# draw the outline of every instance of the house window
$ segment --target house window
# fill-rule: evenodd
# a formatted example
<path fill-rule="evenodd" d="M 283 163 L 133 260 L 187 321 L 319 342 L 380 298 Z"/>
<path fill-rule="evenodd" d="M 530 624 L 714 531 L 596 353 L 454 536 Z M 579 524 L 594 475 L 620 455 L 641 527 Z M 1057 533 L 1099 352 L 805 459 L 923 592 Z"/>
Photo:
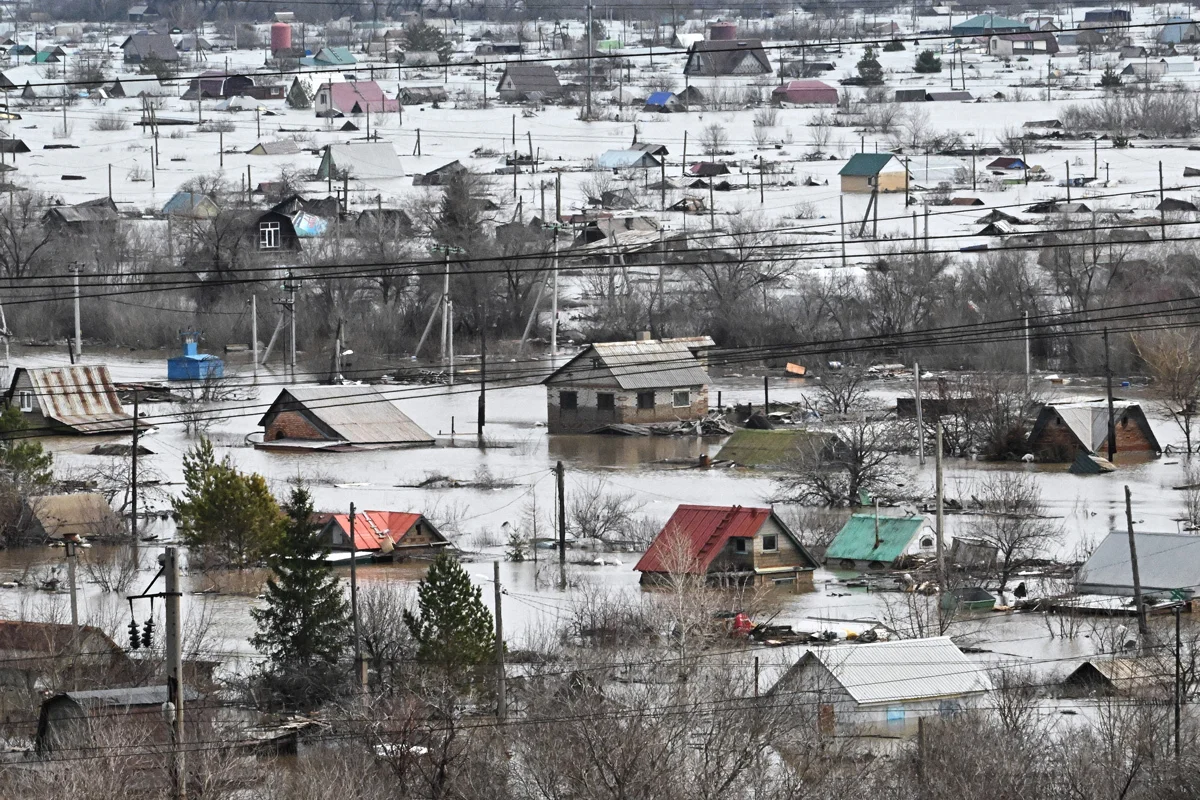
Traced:
<path fill-rule="evenodd" d="M 578 407 L 578 396 L 576 391 L 561 391 L 559 396 L 560 406 L 560 410 L 576 410 Z"/>
<path fill-rule="evenodd" d="M 690 390 L 675 390 L 673 393 L 673 407 L 678 408 L 683 408 L 690 407 L 691 403 L 690 394 Z"/>
<path fill-rule="evenodd" d="M 935 543 L 933 537 L 925 537 L 921 539 L 920 546 L 923 549 L 930 549 L 934 547 Z"/>
<path fill-rule="evenodd" d="M 652 391 L 645 391 L 637 393 L 637 408 L 641 410 L 652 410 L 655 406 L 655 393 Z"/>
<path fill-rule="evenodd" d="M 747 553 L 747 540 L 743 538 L 736 538 L 734 541 L 734 548 L 736 553 L 743 554 Z"/>
<path fill-rule="evenodd" d="M 597 393 L 597 409 L 603 411 L 611 411 L 615 409 L 615 395 L 611 393 Z"/>
<path fill-rule="evenodd" d="M 592 357 L 590 360 L 591 365 L 591 369 L 595 370 L 599 370 L 603 368 L 603 362 L 602 358 L 598 357 Z"/>
<path fill-rule="evenodd" d="M 898 725 L 903 727 L 905 720 L 905 709 L 902 707 L 889 707 L 887 710 L 887 722 L 889 726 Z"/>
<path fill-rule="evenodd" d="M 762 548 L 763 552 L 774 552 L 778 550 L 777 541 L 777 535 L 764 535 L 762 538 Z"/>
<path fill-rule="evenodd" d="M 29 391 L 21 391 L 18 393 L 19 403 L 19 407 L 22 412 L 31 412 L 34 410 L 33 401 L 33 392 Z"/>
<path fill-rule="evenodd" d="M 278 222 L 262 222 L 260 225 L 260 249 L 267 250 L 280 248 L 280 242 L 281 224 Z"/>

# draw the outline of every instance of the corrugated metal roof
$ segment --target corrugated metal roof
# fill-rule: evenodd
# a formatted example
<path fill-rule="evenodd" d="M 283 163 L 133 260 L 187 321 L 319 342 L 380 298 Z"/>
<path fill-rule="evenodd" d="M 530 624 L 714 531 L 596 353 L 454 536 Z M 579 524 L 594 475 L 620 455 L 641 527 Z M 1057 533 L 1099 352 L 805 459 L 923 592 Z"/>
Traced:
<path fill-rule="evenodd" d="M 1190 595 L 1200 583 L 1200 537 L 1188 534 L 1135 532 L 1141 588 L 1145 592 L 1169 592 L 1180 588 Z M 1078 591 L 1085 593 L 1131 595 L 1133 590 L 1128 537 L 1127 532 L 1112 532 L 1103 539 L 1080 570 L 1077 580 Z"/>
<path fill-rule="evenodd" d="M 339 175 L 346 173 L 352 178 L 360 179 L 404 177 L 405 172 L 401 162 L 391 143 L 385 142 L 356 142 L 352 143 L 330 145 L 321 168 L 327 170 L 327 164 L 331 161 L 335 172 Z"/>
<path fill-rule="evenodd" d="M 129 687 L 82 691 L 65 692 L 55 697 L 66 697 L 82 705 L 95 706 L 140 706 L 161 705 L 169 700 L 168 688 L 166 685 Z M 184 700 L 198 700 L 202 696 L 191 687 L 184 687 Z"/>
<path fill-rule="evenodd" d="M 381 540 L 385 535 L 395 544 L 399 544 L 402 539 L 422 517 L 420 513 L 384 511 L 364 511 L 355 514 L 355 550 L 377 550 L 381 548 Z M 331 517 L 348 537 L 350 529 L 350 514 L 335 514 Z"/>
<path fill-rule="evenodd" d="M 49 495 L 28 498 L 30 510 L 50 538 L 59 539 L 67 535 L 90 536 L 109 534 L 121 529 L 122 524 L 103 495 L 91 492 L 78 492 L 69 494 Z"/>
<path fill-rule="evenodd" d="M 296 386 L 282 390 L 271 407 L 258 424 L 265 427 L 269 418 L 289 406 L 302 408 L 319 420 L 345 442 L 352 444 L 433 444 L 434 438 L 418 426 L 376 388 L 369 386 Z"/>
<path fill-rule="evenodd" d="M 706 573 L 712 561 L 730 538 L 753 538 L 771 514 L 771 509 L 736 506 L 679 505 L 635 567 L 635 571 L 658 573 L 669 572 Z M 675 552 L 681 548 L 680 540 L 686 545 L 685 553 Z"/>
<path fill-rule="evenodd" d="M 991 683 L 982 667 L 970 661 L 948 637 L 833 646 L 814 649 L 804 655 L 797 666 L 809 659 L 815 659 L 829 670 L 835 679 L 859 705 L 866 705 L 980 694 L 992 690 Z"/>
<path fill-rule="evenodd" d="M 895 156 L 889 153 L 857 153 L 852 156 L 839 172 L 840 176 L 871 177 L 878 175 L 889 163 Z"/>
<path fill-rule="evenodd" d="M 646 168 L 659 166 L 659 162 L 650 154 L 640 150 L 609 150 L 596 157 L 596 166 L 603 169 L 612 169 L 633 168 L 637 167 Z"/>
<path fill-rule="evenodd" d="M 44 416 L 82 433 L 93 433 L 132 430 L 133 418 L 123 407 L 113 385 L 106 366 L 77 366 L 25 369 L 31 381 L 36 399 Z M 14 387 L 22 370 L 18 370 L 14 377 Z"/>
<path fill-rule="evenodd" d="M 621 342 L 593 343 L 546 379 L 547 383 L 582 383 L 616 381 L 619 387 L 625 390 L 703 386 L 709 383 L 708 373 L 694 354 L 695 349 L 712 346 L 710 338 L 702 337 L 708 344 L 691 340 L 652 340 Z"/>
<path fill-rule="evenodd" d="M 878 543 L 876 535 L 876 517 L 872 514 L 853 514 L 831 543 L 825 554 L 826 563 L 842 560 L 892 562 L 902 555 L 925 522 L 925 517 L 900 517 L 878 516 Z"/>

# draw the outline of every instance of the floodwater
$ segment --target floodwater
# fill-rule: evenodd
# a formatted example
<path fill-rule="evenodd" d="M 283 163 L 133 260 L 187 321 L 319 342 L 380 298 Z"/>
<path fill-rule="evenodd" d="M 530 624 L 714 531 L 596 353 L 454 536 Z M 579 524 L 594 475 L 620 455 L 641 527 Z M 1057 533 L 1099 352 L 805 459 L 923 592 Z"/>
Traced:
<path fill-rule="evenodd" d="M 547 436 L 545 429 L 545 391 L 540 385 L 489 390 L 485 449 L 478 448 L 474 432 L 478 387 L 386 387 L 387 394 L 422 427 L 438 436 L 447 446 L 430 449 L 337 453 L 281 453 L 255 450 L 245 442 L 284 379 L 263 373 L 258 386 L 248 386 L 244 398 L 227 404 L 209 434 L 242 470 L 261 472 L 281 494 L 291 479 L 307 480 L 319 510 L 384 509 L 420 511 L 444 526 L 458 546 L 470 553 L 468 569 L 492 603 L 492 560 L 500 558 L 506 632 L 517 642 L 542 635 L 566 619 L 574 593 L 587 585 L 620 592 L 639 592 L 634 553 L 619 553 L 620 565 L 569 564 L 569 589 L 561 590 L 555 553 L 542 550 L 539 564 L 503 562 L 503 524 L 527 527 L 532 514 L 548 536 L 554 500 L 554 464 L 564 461 L 568 496 L 577 488 L 603 482 L 609 492 L 631 495 L 641 506 L 639 513 L 660 526 L 679 503 L 764 504 L 772 495 L 772 480 L 762 473 L 697 468 L 700 455 L 717 453 L 720 438 Z M 1113 529 L 1124 529 L 1124 484 L 1133 490 L 1134 518 L 1142 530 L 1176 531 L 1185 495 L 1170 488 L 1186 481 L 1183 460 L 1166 457 L 1098 476 L 1071 476 L 1064 467 L 1020 464 L 993 465 L 957 460 L 946 463 L 947 496 L 969 496 L 973 485 L 991 469 L 1037 471 L 1048 513 L 1062 526 L 1062 536 L 1053 556 L 1073 557 Z M 998 656 L 1052 662 L 1089 652 L 1091 641 L 1080 637 L 1054 640 L 1038 617 L 992 615 L 984 622 L 964 622 L 950 633 L 965 633 Z M 37 547 L 0 552 L 0 581 L 22 581 L 26 586 L 0 590 L 0 609 L 31 618 L 69 619 L 66 595 L 37 591 L 29 583 L 63 561 L 62 549 Z M 124 596 L 147 589 L 156 568 L 155 557 L 174 534 L 168 521 L 154 521 L 145 528 L 161 538 L 136 548 L 143 570 L 124 593 L 105 592 L 81 570 L 81 619 L 102 625 L 122 642 L 130 608 Z M 211 646 L 230 657 L 250 653 L 252 594 L 190 594 L 187 611 L 197 625 L 207 621 Z M 888 596 L 840 586 L 831 573 L 820 571 L 815 594 L 783 596 L 779 622 L 813 616 L 845 619 L 880 615 Z M 143 404 L 143 410 L 159 428 L 142 439 L 154 455 L 141 459 L 142 469 L 162 476 L 167 493 L 179 491 L 182 456 L 191 443 L 168 405 Z M 104 460 L 87 452 L 104 438 L 46 439 L 61 473 L 71 473 Z M 104 358 L 117 381 L 161 380 L 165 369 L 161 359 Z M 361 586 L 390 582 L 411 586 L 422 575 L 420 565 L 370 565 L 357 570 Z M 762 377 L 732 376 L 713 381 L 726 404 L 762 401 Z M 901 460 L 908 490 L 932 496 L 933 460 L 922 467 L 910 458 Z M 772 378 L 771 401 L 795 401 L 814 390 L 801 380 Z M 484 483 L 484 488 L 432 489 L 414 487 L 434 473 Z M 882 401 L 911 391 L 907 383 L 882 383 L 872 391 Z M 1152 422 L 1163 444 L 1182 441 L 1171 422 L 1155 418 Z M 31 366 L 58 364 L 60 359 L 34 352 L 19 362 Z M 100 546 L 85 551 L 85 557 L 103 561 L 121 554 Z M 186 578 L 193 593 L 210 587 L 201 575 Z M 946 529 L 952 538 L 962 521 L 950 514 Z M 144 619 L 147 601 L 137 601 L 134 615 Z M 161 511 L 170 507 L 165 493 L 153 505 Z"/>

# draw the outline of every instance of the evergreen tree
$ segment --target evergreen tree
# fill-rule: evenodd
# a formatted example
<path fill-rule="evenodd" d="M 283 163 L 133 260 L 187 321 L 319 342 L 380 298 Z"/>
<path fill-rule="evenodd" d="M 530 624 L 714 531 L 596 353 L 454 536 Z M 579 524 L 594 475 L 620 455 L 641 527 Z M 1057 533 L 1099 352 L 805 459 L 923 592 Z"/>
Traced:
<path fill-rule="evenodd" d="M 1122 85 L 1122 77 L 1116 72 L 1111 64 L 1105 67 L 1100 79 L 1100 86 L 1106 88 L 1118 87 Z"/>
<path fill-rule="evenodd" d="M 321 545 L 311 522 L 313 511 L 311 498 L 306 489 L 296 487 L 284 507 L 286 518 L 277 552 L 270 559 L 272 573 L 264 590 L 265 607 L 250 610 L 259 631 L 251 639 L 251 644 L 267 658 L 266 675 L 269 685 L 293 701 L 303 698 L 315 704 L 323 700 L 334 685 L 337 664 L 350 644 L 349 608 L 338 578 L 323 560 L 329 551 Z"/>
<path fill-rule="evenodd" d="M 453 52 L 454 47 L 437 28 L 420 20 L 416 20 L 405 27 L 403 37 L 404 48 L 409 51 L 422 52 L 436 52 L 442 62 L 448 62 Z"/>
<path fill-rule="evenodd" d="M 272 553 L 279 539 L 283 516 L 263 477 L 257 474 L 244 474 L 235 469 L 228 456 L 218 463 L 210 440 L 203 439 L 186 453 L 183 460 L 185 488 L 182 496 L 172 501 L 180 535 L 187 546 L 199 549 L 223 563 L 245 568 Z"/>
<path fill-rule="evenodd" d="M 924 50 L 918 56 L 915 62 L 914 71 L 918 73 L 937 73 L 942 71 L 942 63 L 940 59 L 936 57 L 932 50 Z"/>
<path fill-rule="evenodd" d="M 873 48 L 867 47 L 862 58 L 856 65 L 860 84 L 866 86 L 882 85 L 884 81 L 882 68 L 875 55 Z"/>
<path fill-rule="evenodd" d="M 16 406 L 7 406 L 0 415 L 0 471 L 8 476 L 18 491 L 25 493 L 31 490 L 44 490 L 52 481 L 53 456 L 45 451 L 40 442 L 23 434 L 29 427 L 21 411 Z"/>
<path fill-rule="evenodd" d="M 481 588 L 472 584 L 466 571 L 457 560 L 443 553 L 435 559 L 426 576 L 418 586 L 418 616 L 407 610 L 403 613 L 405 622 L 418 644 L 418 659 L 450 670 L 487 663 L 494 655 L 493 613 L 483 604 Z"/>

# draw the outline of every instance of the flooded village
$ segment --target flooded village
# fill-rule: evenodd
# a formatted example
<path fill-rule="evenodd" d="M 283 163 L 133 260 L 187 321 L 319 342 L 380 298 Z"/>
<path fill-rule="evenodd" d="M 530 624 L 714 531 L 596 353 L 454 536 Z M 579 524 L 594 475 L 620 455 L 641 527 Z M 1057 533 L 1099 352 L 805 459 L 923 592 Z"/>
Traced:
<path fill-rule="evenodd" d="M 1188 798 L 1200 795 L 1200 627 L 1192 608 L 1200 576 L 1200 335 L 1197 331 L 1200 26 L 1183 7 L 765 4 L 689 8 L 641 3 L 203 4 L 177 1 L 129 6 L 0 3 L 0 341 L 0 796 L 30 798 L 376 798 L 566 800 L 697 797 Z"/>

